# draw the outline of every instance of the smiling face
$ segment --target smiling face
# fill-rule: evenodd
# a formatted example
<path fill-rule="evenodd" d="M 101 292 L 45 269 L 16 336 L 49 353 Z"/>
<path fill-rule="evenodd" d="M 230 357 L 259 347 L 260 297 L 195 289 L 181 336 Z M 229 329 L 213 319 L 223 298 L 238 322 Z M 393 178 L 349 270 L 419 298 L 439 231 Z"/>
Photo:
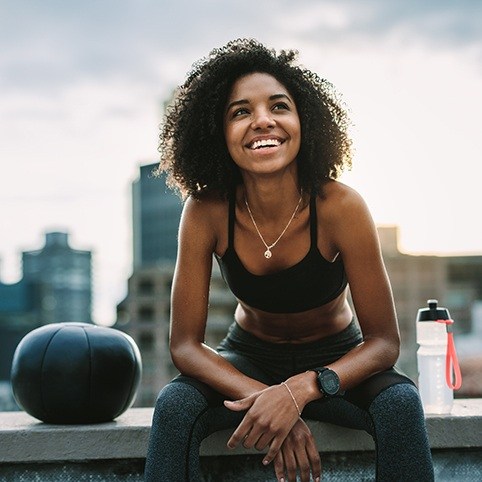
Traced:
<path fill-rule="evenodd" d="M 224 116 L 224 131 L 227 148 L 233 160 L 241 170 L 262 174 L 276 173 L 286 168 L 296 169 L 295 160 L 300 148 L 301 130 L 300 121 L 294 100 L 284 85 L 279 82 L 271 75 L 264 73 L 252 73 L 239 78 L 234 84 L 228 99 Z"/>

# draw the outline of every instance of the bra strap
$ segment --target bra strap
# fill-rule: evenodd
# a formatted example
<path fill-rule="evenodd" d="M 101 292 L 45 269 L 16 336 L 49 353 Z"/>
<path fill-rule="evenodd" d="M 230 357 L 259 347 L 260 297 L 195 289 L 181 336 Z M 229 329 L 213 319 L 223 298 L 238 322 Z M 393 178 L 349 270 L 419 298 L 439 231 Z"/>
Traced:
<path fill-rule="evenodd" d="M 312 194 L 310 198 L 310 230 L 311 244 L 311 248 L 317 247 L 317 219 L 316 202 L 316 198 L 317 198 L 316 194 Z"/>

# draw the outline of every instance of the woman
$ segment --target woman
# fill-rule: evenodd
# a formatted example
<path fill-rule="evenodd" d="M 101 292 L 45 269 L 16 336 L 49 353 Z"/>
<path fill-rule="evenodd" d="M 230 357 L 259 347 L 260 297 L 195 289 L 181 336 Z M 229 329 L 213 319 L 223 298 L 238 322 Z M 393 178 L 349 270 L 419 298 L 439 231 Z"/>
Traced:
<path fill-rule="evenodd" d="M 278 481 L 295 481 L 297 470 L 302 481 L 321 478 L 321 462 L 312 434 L 302 418 L 309 418 L 365 430 L 375 438 L 377 453 L 377 481 L 433 480 L 433 471 L 420 400 L 413 382 L 393 368 L 399 353 L 399 334 L 389 281 L 383 263 L 375 227 L 365 203 L 355 191 L 335 180 L 351 160 L 347 117 L 330 84 L 309 71 L 295 65 L 295 52 L 275 53 L 253 40 L 237 40 L 211 52 L 208 57 L 195 65 L 167 113 L 161 136 L 161 169 L 168 172 L 171 185 L 177 188 L 186 200 L 180 225 L 178 258 L 173 282 L 170 347 L 173 360 L 182 375 L 162 389 L 156 405 L 146 465 L 146 480 L 200 481 L 199 444 L 211 432 L 230 427 L 235 429 L 227 445 L 267 450 L 262 463 L 272 463 Z M 238 300 L 234 323 L 216 351 L 203 343 L 208 306 L 208 296 L 213 254 L 218 260 L 224 278 Z M 348 284 L 356 312 L 357 324 L 347 301 Z"/>

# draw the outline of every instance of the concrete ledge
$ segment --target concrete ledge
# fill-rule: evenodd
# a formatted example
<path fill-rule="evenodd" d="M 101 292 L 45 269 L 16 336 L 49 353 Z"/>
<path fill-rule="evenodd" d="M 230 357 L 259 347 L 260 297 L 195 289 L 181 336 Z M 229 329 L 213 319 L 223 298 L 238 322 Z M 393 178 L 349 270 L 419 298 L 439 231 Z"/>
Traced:
<path fill-rule="evenodd" d="M 145 459 L 153 408 L 141 408 L 129 410 L 113 422 L 94 425 L 51 425 L 43 423 L 22 412 L 0 412 L 0 463 L 20 463 L 72 461 L 88 461 L 122 459 Z M 432 449 L 480 449 L 482 445 L 482 399 L 456 399 L 452 414 L 443 416 L 427 416 L 427 423 Z M 372 439 L 363 432 L 322 423 L 309 421 L 310 428 L 315 436 L 319 450 L 326 453 L 371 451 L 375 448 Z M 258 454 L 257 450 L 248 450 L 241 448 L 229 450 L 225 447 L 231 431 L 221 431 L 212 435 L 203 442 L 200 455 L 205 457 L 250 454 Z"/>

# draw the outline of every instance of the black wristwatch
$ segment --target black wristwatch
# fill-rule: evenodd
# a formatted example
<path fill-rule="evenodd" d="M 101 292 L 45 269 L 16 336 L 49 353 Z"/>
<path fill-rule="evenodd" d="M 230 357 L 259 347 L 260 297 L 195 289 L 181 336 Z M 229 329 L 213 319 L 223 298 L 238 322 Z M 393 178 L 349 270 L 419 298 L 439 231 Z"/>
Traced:
<path fill-rule="evenodd" d="M 313 369 L 317 375 L 317 384 L 320 391 L 325 397 L 331 397 L 340 396 L 345 393 L 340 389 L 340 381 L 338 375 L 332 370 L 325 367 L 319 368 Z"/>

